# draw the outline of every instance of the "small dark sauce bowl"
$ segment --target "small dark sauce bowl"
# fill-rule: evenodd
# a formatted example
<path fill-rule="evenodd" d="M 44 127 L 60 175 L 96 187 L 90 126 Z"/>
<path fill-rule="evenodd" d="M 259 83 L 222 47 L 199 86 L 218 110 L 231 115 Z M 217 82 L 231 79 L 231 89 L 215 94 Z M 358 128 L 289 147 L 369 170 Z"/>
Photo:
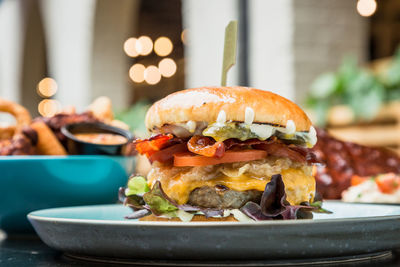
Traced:
<path fill-rule="evenodd" d="M 70 154 L 79 155 L 121 155 L 124 147 L 127 144 L 132 141 L 133 137 L 131 132 L 127 130 L 111 126 L 103 123 L 98 122 L 96 123 L 76 123 L 64 125 L 61 129 L 61 133 L 67 137 L 67 149 Z M 74 134 L 81 134 L 83 133 L 104 133 L 120 135 L 126 138 L 128 142 L 121 144 L 100 144 L 92 143 L 81 140 L 77 138 Z"/>

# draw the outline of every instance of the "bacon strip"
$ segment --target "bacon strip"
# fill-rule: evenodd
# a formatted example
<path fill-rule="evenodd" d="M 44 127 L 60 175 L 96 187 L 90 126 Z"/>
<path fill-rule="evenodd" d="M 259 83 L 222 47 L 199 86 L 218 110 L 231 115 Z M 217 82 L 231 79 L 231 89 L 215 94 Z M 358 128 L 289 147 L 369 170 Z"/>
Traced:
<path fill-rule="evenodd" d="M 168 162 L 173 159 L 174 154 L 175 154 L 188 151 L 186 143 L 182 143 L 180 144 L 176 144 L 169 147 L 161 150 L 154 153 L 148 157 L 150 162 L 153 163 L 154 161 L 158 161 L 159 162 L 164 163 Z"/>
<path fill-rule="evenodd" d="M 160 134 L 144 140 L 136 139 L 133 143 L 140 154 L 145 154 L 151 162 L 156 161 L 164 163 L 168 162 L 172 159 L 174 154 L 189 151 L 196 154 L 208 157 L 213 157 L 222 158 L 226 150 L 249 148 L 264 150 L 270 155 L 280 157 L 286 157 L 297 162 L 310 164 L 319 162 L 314 153 L 312 153 L 310 149 L 294 145 L 295 144 L 286 144 L 274 137 L 264 141 L 256 139 L 250 139 L 245 141 L 241 141 L 237 139 L 229 139 L 222 142 L 217 142 L 213 139 L 209 137 L 199 136 L 192 136 L 189 140 L 175 137 L 171 134 Z"/>
<path fill-rule="evenodd" d="M 216 142 L 212 138 L 201 136 L 195 136 L 191 137 L 187 144 L 188 150 L 196 154 L 202 155 L 208 157 L 216 157 L 220 158 L 224 155 L 225 151 L 225 146 L 223 142 Z"/>
<path fill-rule="evenodd" d="M 321 161 L 317 159 L 317 157 L 313 151 L 311 149 L 303 147 L 293 145 L 289 145 L 289 147 L 290 149 L 299 153 L 303 156 L 304 156 L 307 163 L 310 164 L 314 164 L 319 163 L 319 164 L 323 163 Z"/>
<path fill-rule="evenodd" d="M 160 134 L 147 139 L 137 139 L 133 141 L 134 146 L 135 144 L 135 148 L 140 154 L 144 154 L 149 157 L 149 156 L 165 147 L 169 140 L 173 139 L 173 135 L 169 134 L 168 135 Z"/>
<path fill-rule="evenodd" d="M 277 138 L 274 136 L 264 141 L 257 139 L 250 139 L 245 141 L 241 141 L 238 139 L 228 139 L 224 141 L 225 146 L 226 150 L 233 148 L 241 147 L 246 146 L 251 146 L 259 144 L 268 144 L 273 143 L 277 141 Z"/>

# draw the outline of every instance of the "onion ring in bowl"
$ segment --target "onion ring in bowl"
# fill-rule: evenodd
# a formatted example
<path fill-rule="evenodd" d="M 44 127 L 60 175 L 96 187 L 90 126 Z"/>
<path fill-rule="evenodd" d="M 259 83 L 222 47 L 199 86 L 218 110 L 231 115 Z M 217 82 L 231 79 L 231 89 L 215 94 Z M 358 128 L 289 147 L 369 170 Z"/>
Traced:
<path fill-rule="evenodd" d="M 4 126 L 0 124 L 0 140 L 2 140 L 11 139 L 14 135 L 16 131 L 16 126 L 14 125 L 4 125 Z"/>
<path fill-rule="evenodd" d="M 31 116 L 28 110 L 26 109 L 22 106 L 14 102 L 10 101 L 0 98 L 0 112 L 3 112 L 8 113 L 15 117 L 16 121 L 16 125 L 15 126 L 11 126 L 1 127 L 0 125 L 0 139 L 8 139 L 12 137 L 16 133 L 20 132 L 23 127 L 29 125 L 31 122 Z"/>

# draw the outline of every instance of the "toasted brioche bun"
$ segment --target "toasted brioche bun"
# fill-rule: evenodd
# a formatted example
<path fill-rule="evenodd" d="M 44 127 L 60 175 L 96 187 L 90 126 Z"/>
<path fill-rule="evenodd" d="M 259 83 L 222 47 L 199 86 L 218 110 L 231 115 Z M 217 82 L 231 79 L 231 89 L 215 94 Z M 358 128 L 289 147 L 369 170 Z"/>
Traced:
<path fill-rule="evenodd" d="M 192 222 L 196 221 L 194 222 L 207 221 L 205 222 L 214 221 L 237 221 L 232 215 L 230 216 L 218 218 L 214 218 L 214 217 L 207 218 L 203 215 L 194 215 L 191 221 Z M 172 218 L 170 219 L 156 216 L 152 214 L 147 216 L 146 216 L 139 219 L 141 221 L 182 221 L 178 218 Z"/>
<path fill-rule="evenodd" d="M 145 122 L 147 129 L 152 130 L 167 124 L 185 123 L 189 121 L 213 123 L 217 120 L 218 115 L 221 110 L 225 111 L 227 121 L 233 121 L 244 122 L 245 118 L 245 111 L 247 107 L 252 108 L 255 114 L 254 123 L 266 123 L 281 126 L 286 126 L 288 120 L 292 120 L 296 126 L 296 131 L 310 131 L 311 122 L 303 110 L 294 103 L 285 98 L 271 92 L 247 87 L 202 87 L 200 88 L 189 89 L 173 93 L 153 104 L 147 113 Z"/>

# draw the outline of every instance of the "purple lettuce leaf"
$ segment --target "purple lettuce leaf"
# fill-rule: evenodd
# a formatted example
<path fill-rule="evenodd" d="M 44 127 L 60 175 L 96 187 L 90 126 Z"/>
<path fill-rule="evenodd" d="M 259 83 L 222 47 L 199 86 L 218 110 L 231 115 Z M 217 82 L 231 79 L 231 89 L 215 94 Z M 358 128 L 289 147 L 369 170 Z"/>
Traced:
<path fill-rule="evenodd" d="M 126 196 L 125 193 L 125 189 L 127 188 L 121 187 L 120 186 L 118 195 L 119 201 L 123 203 L 123 205 L 130 207 L 133 211 L 133 213 L 124 217 L 127 219 L 136 219 L 149 215 L 151 212 L 146 204 L 143 199 L 143 198 L 137 195 Z"/>
<path fill-rule="evenodd" d="M 240 211 L 250 218 L 256 221 L 270 220 L 274 220 L 272 216 L 267 216 L 262 213 L 260 205 L 250 201 L 251 202 L 247 202 L 244 206 L 240 208 Z"/>
<path fill-rule="evenodd" d="M 118 193 L 118 198 L 120 202 L 124 203 L 126 198 L 125 191 L 126 188 L 124 187 L 120 187 Z"/>
<path fill-rule="evenodd" d="M 126 196 L 125 193 L 125 189 L 124 187 L 120 187 L 118 197 L 119 195 L 119 201 L 123 203 L 123 205 L 127 206 L 131 208 L 135 211 L 144 209 L 148 209 L 148 208 L 142 197 L 138 195 L 134 195 Z"/>
<path fill-rule="evenodd" d="M 148 207 L 141 196 L 135 195 L 130 195 L 132 196 L 127 196 L 124 202 L 124 205 L 130 207 L 134 210 L 148 209 Z"/>
<path fill-rule="evenodd" d="M 266 186 L 261 199 L 260 205 L 262 213 L 267 216 L 276 216 L 282 213 L 286 210 L 286 206 L 290 205 L 286 199 L 285 186 L 282 179 L 281 175 L 277 174 L 272 176 L 270 182 Z"/>
<path fill-rule="evenodd" d="M 151 211 L 146 209 L 140 209 L 142 210 L 137 210 L 132 213 L 129 215 L 125 216 L 125 219 L 138 219 L 140 218 L 151 214 Z"/>
<path fill-rule="evenodd" d="M 312 218 L 312 213 L 309 212 L 312 211 L 316 208 L 310 206 L 300 205 L 290 205 L 285 207 L 286 208 L 285 211 L 280 214 L 280 215 L 284 220 L 291 219 L 310 218 Z M 309 216 L 310 214 L 311 216 L 311 217 Z"/>
<path fill-rule="evenodd" d="M 217 216 L 223 216 L 224 212 L 224 210 L 220 209 L 202 208 L 204 207 L 195 206 L 187 204 L 183 204 L 185 205 L 179 205 L 178 208 L 187 212 L 198 212 L 198 211 L 202 212 L 205 216 L 207 218 Z"/>
<path fill-rule="evenodd" d="M 309 212 L 317 209 L 316 207 L 305 204 L 306 205 L 291 205 L 286 199 L 285 187 L 281 175 L 277 174 L 272 176 L 270 182 L 266 186 L 259 205 L 253 202 L 249 202 L 244 205 L 240 210 L 249 217 L 255 220 L 259 221 L 263 220 L 282 219 L 310 218 L 311 213 Z"/>

